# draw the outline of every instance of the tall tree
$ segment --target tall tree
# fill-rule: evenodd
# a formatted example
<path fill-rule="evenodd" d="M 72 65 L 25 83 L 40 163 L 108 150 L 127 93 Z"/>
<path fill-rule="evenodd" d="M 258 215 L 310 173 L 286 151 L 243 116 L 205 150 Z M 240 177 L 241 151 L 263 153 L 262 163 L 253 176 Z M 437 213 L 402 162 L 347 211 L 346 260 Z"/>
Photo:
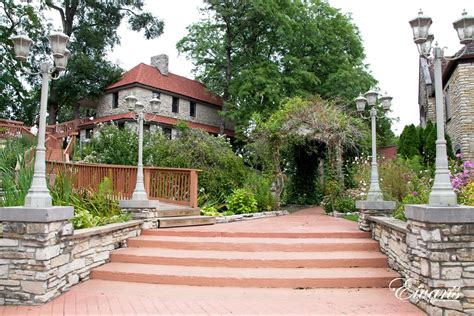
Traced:
<path fill-rule="evenodd" d="M 35 78 L 27 76 L 25 71 L 22 71 L 22 67 L 28 70 L 33 71 L 30 67 L 31 63 L 29 62 L 22 64 L 16 60 L 13 48 L 13 44 L 10 38 L 20 33 L 25 33 L 35 41 L 31 51 L 36 52 L 40 49 L 44 40 L 43 36 L 44 32 L 44 21 L 41 15 L 30 6 L 19 4 L 12 0 L 1 0 L 0 5 L 0 89 L 2 92 L 0 95 L 0 117 L 12 118 L 22 120 L 29 124 L 33 123 L 37 110 L 37 105 L 35 99 L 25 87 L 25 82 L 33 83 Z M 30 54 L 29 61 L 35 60 L 35 54 Z"/>
<path fill-rule="evenodd" d="M 376 82 L 363 63 L 364 55 L 362 43 L 357 30 L 350 18 L 330 6 L 327 2 L 318 0 L 303 1 L 243 0 L 208 0 L 202 10 L 204 19 L 188 27 L 188 35 L 177 44 L 178 50 L 194 61 L 196 76 L 213 91 L 223 96 L 227 114 L 243 127 L 245 127 L 253 113 L 257 112 L 267 117 L 278 108 L 284 99 L 288 97 L 318 94 L 326 98 L 338 96 L 350 100 L 361 91 L 365 91 Z"/>
<path fill-rule="evenodd" d="M 77 114 L 78 101 L 84 98 L 93 98 L 99 95 L 105 86 L 116 80 L 122 72 L 118 67 L 106 59 L 106 53 L 121 41 L 117 33 L 117 29 L 122 21 L 126 20 L 133 31 L 143 31 L 145 38 L 150 39 L 158 37 L 162 34 L 164 25 L 163 21 L 154 16 L 149 12 L 143 12 L 143 0 L 120 0 L 112 1 L 90 0 L 63 0 L 59 1 L 47 0 L 42 0 L 42 8 L 51 9 L 59 15 L 62 24 L 63 32 L 71 38 L 70 48 L 72 55 L 67 70 L 66 75 L 52 85 L 49 103 L 49 123 L 54 124 L 59 119 L 70 119 L 73 113 Z M 75 106 L 76 111 L 72 111 Z"/>

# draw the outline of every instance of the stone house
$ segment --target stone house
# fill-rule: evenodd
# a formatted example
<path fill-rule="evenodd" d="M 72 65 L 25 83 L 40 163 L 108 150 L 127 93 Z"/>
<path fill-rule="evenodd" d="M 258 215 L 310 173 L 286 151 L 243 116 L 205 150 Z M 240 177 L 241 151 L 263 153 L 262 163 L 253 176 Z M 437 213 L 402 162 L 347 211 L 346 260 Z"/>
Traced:
<path fill-rule="evenodd" d="M 443 76 L 442 76 L 444 95 L 445 125 L 446 131 L 451 138 L 453 143 L 453 148 L 456 153 L 461 153 L 464 159 L 474 161 L 474 44 L 470 44 L 466 48 L 465 54 L 457 60 L 447 61 L 443 61 Z M 420 124 L 423 128 L 429 120 L 436 123 L 435 99 L 433 67 L 432 62 L 420 57 L 419 78 L 419 98 Z"/>
<path fill-rule="evenodd" d="M 125 98 L 130 95 L 135 96 L 145 107 L 145 117 L 144 130 L 159 130 L 167 136 L 171 138 L 176 135 L 175 125 L 180 121 L 185 121 L 190 128 L 198 128 L 213 134 L 218 134 L 221 120 L 220 111 L 222 107 L 223 101 L 220 97 L 208 91 L 202 83 L 168 72 L 168 56 L 163 54 L 151 57 L 151 65 L 141 63 L 123 74 L 120 80 L 107 87 L 104 93 L 98 100 L 93 102 L 87 101 L 89 107 L 95 109 L 96 113 L 95 118 L 79 125 L 81 143 L 87 142 L 98 123 L 115 122 L 120 128 L 127 127 L 136 128 L 137 124 L 134 119 L 134 113 L 128 109 Z M 152 114 L 149 101 L 153 98 L 161 99 L 161 105 L 158 113 Z M 225 134 L 232 137 L 234 133 L 233 123 L 225 122 Z"/>

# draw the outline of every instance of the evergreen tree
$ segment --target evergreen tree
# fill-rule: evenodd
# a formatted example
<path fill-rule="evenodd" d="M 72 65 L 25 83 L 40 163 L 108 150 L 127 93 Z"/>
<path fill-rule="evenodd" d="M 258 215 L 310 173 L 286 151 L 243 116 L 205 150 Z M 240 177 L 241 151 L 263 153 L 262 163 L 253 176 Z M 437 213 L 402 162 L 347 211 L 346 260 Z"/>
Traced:
<path fill-rule="evenodd" d="M 405 127 L 400 136 L 398 152 L 402 157 L 407 158 L 411 158 L 415 156 L 415 155 L 419 155 L 419 135 L 417 129 L 414 124 L 412 124 Z"/>

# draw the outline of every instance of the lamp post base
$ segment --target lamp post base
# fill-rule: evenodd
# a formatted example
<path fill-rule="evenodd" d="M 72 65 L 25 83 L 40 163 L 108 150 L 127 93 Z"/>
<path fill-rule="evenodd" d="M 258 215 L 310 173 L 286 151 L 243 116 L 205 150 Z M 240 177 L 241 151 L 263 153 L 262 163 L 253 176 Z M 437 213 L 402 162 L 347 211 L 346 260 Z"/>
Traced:
<path fill-rule="evenodd" d="M 432 189 L 432 190 L 429 196 L 429 204 L 430 206 L 439 207 L 449 207 L 458 206 L 456 193 L 451 188 L 448 190 L 440 190 Z"/>

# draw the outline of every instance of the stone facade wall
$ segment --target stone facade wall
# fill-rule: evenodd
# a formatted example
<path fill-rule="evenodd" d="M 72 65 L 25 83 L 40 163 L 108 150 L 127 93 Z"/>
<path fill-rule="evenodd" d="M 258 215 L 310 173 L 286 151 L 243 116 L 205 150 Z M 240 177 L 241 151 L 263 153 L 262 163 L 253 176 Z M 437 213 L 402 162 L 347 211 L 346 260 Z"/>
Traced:
<path fill-rule="evenodd" d="M 25 305 L 40 304 L 51 300 L 81 281 L 88 279 L 91 269 L 108 262 L 111 251 L 117 248 L 126 246 L 126 239 L 140 234 L 140 221 L 135 221 L 108 225 L 101 227 L 74 231 L 71 224 L 67 221 L 58 221 L 49 223 L 1 222 L 0 255 L 0 304 L 15 305 L 20 304 Z"/>
<path fill-rule="evenodd" d="M 162 92 L 160 96 L 161 102 L 160 110 L 158 114 L 164 116 L 186 121 L 209 125 L 218 127 L 220 122 L 220 117 L 219 113 L 220 109 L 218 106 L 207 105 L 197 102 L 196 103 L 196 110 L 195 117 L 190 116 L 190 101 L 191 100 L 179 97 L 179 109 L 178 113 L 172 113 L 172 96 Z M 129 111 L 126 104 L 125 98 L 132 94 L 145 106 L 145 112 L 151 113 L 149 101 L 153 98 L 153 91 L 139 87 L 133 87 L 118 91 L 119 100 L 117 109 L 112 108 L 113 93 L 107 93 L 99 99 L 96 110 L 97 117 L 101 117 L 111 115 L 125 113 Z M 234 128 L 231 124 L 226 122 L 226 128 Z"/>
<path fill-rule="evenodd" d="M 474 315 L 474 224 L 436 224 L 416 221 L 408 219 L 408 231 L 406 239 L 408 257 L 411 262 L 410 277 L 413 281 L 411 291 L 422 288 L 430 292 L 434 290 L 449 290 L 458 287 L 460 299 L 427 300 L 422 298 L 418 299 L 415 295 L 409 300 L 431 315 Z"/>
<path fill-rule="evenodd" d="M 388 257 L 388 262 L 390 267 L 401 274 L 403 278 L 407 278 L 409 273 L 410 266 L 410 262 L 408 258 L 406 239 L 407 229 L 407 224 L 404 222 L 396 219 L 384 217 L 369 217 L 368 219 L 370 222 L 372 234 L 372 238 L 377 241 L 379 241 L 381 251 Z"/>
<path fill-rule="evenodd" d="M 445 96 L 448 91 L 449 97 L 449 102 L 448 111 L 451 115 L 446 124 L 446 130 L 453 142 L 453 148 L 458 148 L 460 149 L 464 159 L 474 161 L 474 63 L 459 63 L 445 86 Z"/>

